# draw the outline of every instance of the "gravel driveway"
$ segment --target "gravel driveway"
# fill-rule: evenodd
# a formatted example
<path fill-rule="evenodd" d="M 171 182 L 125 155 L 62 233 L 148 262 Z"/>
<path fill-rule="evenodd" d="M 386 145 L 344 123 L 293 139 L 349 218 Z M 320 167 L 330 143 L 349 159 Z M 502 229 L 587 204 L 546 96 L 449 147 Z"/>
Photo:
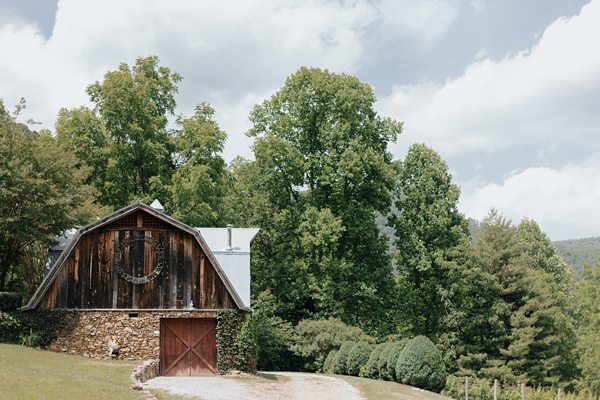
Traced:
<path fill-rule="evenodd" d="M 262 373 L 262 377 L 247 376 L 209 377 L 158 377 L 147 381 L 144 385 L 144 389 L 160 389 L 175 394 L 187 396 L 191 398 L 207 400 L 248 400 L 259 399 L 270 400 L 293 399 L 304 399 L 327 400 L 331 399 L 364 400 L 359 391 L 345 381 L 337 378 L 315 374 L 283 372 L 275 373 Z"/>

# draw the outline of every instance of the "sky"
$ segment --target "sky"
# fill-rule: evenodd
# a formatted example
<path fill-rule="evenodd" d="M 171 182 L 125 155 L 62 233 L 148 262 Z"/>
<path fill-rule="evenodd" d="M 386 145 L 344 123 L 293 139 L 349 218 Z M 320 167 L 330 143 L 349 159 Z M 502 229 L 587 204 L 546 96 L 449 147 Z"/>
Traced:
<path fill-rule="evenodd" d="M 354 75 L 374 88 L 378 113 L 404 122 L 404 132 L 390 148 L 396 159 L 403 159 L 411 143 L 424 143 L 441 153 L 462 193 L 459 208 L 466 216 L 481 220 L 493 207 L 517 224 L 524 217 L 535 219 L 553 240 L 600 236 L 600 0 L 405 0 L 289 1 L 267 0 L 238 1 L 130 0 L 125 1 L 59 0 L 0 0 L 0 96 L 9 108 L 25 96 L 28 106 L 21 118 L 38 120 L 44 128 L 54 129 L 58 109 L 90 105 L 84 88 L 124 62 L 132 65 L 139 56 L 158 55 L 162 64 L 183 75 L 177 98 L 177 112 L 189 116 L 198 102 L 210 102 L 216 110 L 215 118 L 229 136 L 223 156 L 229 161 L 238 155 L 250 158 L 252 140 L 244 135 L 250 126 L 248 116 L 252 107 L 273 95 L 300 66 L 318 67 Z"/>

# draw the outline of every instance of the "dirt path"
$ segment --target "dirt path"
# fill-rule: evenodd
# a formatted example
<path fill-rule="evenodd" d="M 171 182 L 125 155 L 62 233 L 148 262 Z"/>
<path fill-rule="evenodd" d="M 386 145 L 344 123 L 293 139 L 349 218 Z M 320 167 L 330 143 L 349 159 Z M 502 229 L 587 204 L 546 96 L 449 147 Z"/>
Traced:
<path fill-rule="evenodd" d="M 279 372 L 275 373 L 265 373 L 260 377 L 243 376 L 237 377 L 158 377 L 150 380 L 144 384 L 144 388 L 165 390 L 174 394 L 188 396 L 192 398 L 207 400 L 247 400 L 262 399 L 266 400 L 301 399 L 327 400 L 331 399 L 364 400 L 359 391 L 351 385 L 340 379 L 332 377 L 305 373 Z"/>

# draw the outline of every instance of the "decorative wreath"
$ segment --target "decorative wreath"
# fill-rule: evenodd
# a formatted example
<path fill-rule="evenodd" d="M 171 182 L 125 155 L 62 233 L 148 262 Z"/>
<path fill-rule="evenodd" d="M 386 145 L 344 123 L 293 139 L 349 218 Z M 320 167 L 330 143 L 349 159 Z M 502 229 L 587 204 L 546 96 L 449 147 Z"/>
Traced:
<path fill-rule="evenodd" d="M 165 265 L 164 248 L 161 242 L 151 237 L 140 235 L 132 235 L 123 240 L 119 245 L 115 253 L 115 262 L 116 270 L 121 277 L 125 279 L 125 280 L 134 284 L 144 284 L 149 282 L 156 278 L 162 271 Z M 127 246 L 135 242 L 140 242 L 141 240 L 150 244 L 156 252 L 158 256 L 158 261 L 156 266 L 150 274 L 143 276 L 134 276 L 126 272 L 120 262 L 121 256 Z"/>

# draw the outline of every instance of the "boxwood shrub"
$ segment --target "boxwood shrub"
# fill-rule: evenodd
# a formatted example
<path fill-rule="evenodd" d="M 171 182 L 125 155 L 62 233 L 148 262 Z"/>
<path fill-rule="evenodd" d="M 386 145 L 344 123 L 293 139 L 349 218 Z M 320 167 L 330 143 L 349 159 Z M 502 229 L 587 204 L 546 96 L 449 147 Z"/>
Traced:
<path fill-rule="evenodd" d="M 395 342 L 389 342 L 385 343 L 381 352 L 377 363 L 377 367 L 379 379 L 389 380 L 387 373 L 387 362 L 391 349 Z"/>
<path fill-rule="evenodd" d="M 361 368 L 366 364 L 369 358 L 372 348 L 367 342 L 362 341 L 355 344 L 351 349 L 349 353 L 347 358 L 346 369 L 346 374 L 353 376 L 358 376 Z"/>
<path fill-rule="evenodd" d="M 417 336 L 409 341 L 401 352 L 396 365 L 396 376 L 401 378 L 401 383 L 432 391 L 439 392 L 444 388 L 446 381 L 446 373 L 441 354 L 434 344 L 426 336 Z"/>
<path fill-rule="evenodd" d="M 383 374 L 385 372 L 386 379 L 398 382 L 400 382 L 400 378 L 396 375 L 396 367 L 399 356 L 402 351 L 408 342 L 408 339 L 402 339 L 401 341 L 395 342 L 390 346 L 389 350 L 389 354 L 387 360 L 387 370 L 383 372 L 381 370 L 379 374 Z"/>
<path fill-rule="evenodd" d="M 381 343 L 376 346 L 371 353 L 367 362 L 366 367 L 365 377 L 375 379 L 379 379 L 379 372 L 378 365 L 379 359 L 387 343 Z"/>
<path fill-rule="evenodd" d="M 355 344 L 352 342 L 344 342 L 337 353 L 335 354 L 333 364 L 333 372 L 336 374 L 343 375 L 347 374 L 346 367 L 348 356 L 351 349 Z"/>
<path fill-rule="evenodd" d="M 329 353 L 326 358 L 323 365 L 322 372 L 327 374 L 331 374 L 335 372 L 333 368 L 335 357 L 338 351 L 338 350 L 334 349 L 329 352 Z"/>

